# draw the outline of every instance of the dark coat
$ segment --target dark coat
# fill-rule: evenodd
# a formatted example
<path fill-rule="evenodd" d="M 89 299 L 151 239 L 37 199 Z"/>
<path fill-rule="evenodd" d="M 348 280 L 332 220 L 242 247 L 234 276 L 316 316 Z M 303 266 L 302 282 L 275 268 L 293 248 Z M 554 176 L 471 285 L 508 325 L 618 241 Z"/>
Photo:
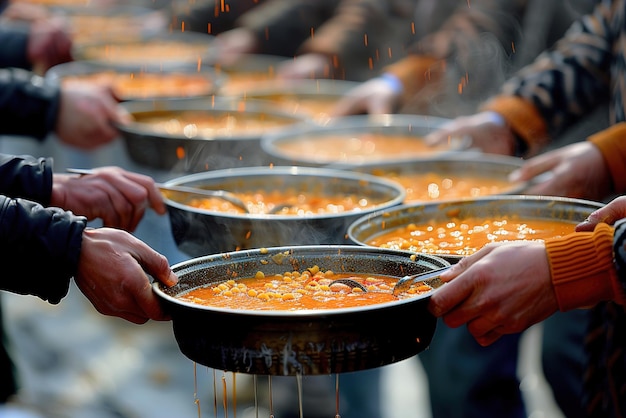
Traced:
<path fill-rule="evenodd" d="M 68 293 L 70 281 L 77 269 L 82 241 L 82 234 L 87 225 L 86 218 L 58 208 L 46 207 L 49 203 L 52 189 L 52 163 L 51 159 L 0 154 L 0 261 L 4 267 L 0 279 L 0 289 L 14 293 L 34 295 L 55 305 Z M 11 362 L 3 346 L 0 351 L 0 404 L 16 391 L 16 387 Z"/>

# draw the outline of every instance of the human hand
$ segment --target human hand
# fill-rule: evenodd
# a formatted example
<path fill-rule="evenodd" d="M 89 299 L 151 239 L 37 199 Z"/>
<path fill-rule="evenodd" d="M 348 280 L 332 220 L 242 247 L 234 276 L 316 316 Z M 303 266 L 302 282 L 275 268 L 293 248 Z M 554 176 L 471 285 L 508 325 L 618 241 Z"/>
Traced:
<path fill-rule="evenodd" d="M 217 61 L 221 64 L 229 65 L 235 62 L 243 55 L 257 52 L 259 45 L 254 33 L 250 30 L 245 28 L 236 28 L 220 33 L 222 34 L 217 35 L 213 44 L 217 51 Z"/>
<path fill-rule="evenodd" d="M 482 112 L 474 115 L 459 117 L 443 125 L 438 129 L 428 134 L 425 138 L 426 142 L 433 145 L 441 145 L 449 143 L 450 138 L 461 138 L 466 137 L 471 139 L 471 147 L 478 148 L 487 153 L 506 155 L 514 155 L 516 142 L 514 134 L 511 129 L 499 120 L 495 120 L 493 112 Z"/>
<path fill-rule="evenodd" d="M 1 13 L 0 18 L 12 21 L 19 21 L 31 23 L 50 18 L 52 13 L 44 6 L 35 3 L 19 2 L 10 1 L 7 5 L 3 12 Z"/>
<path fill-rule="evenodd" d="M 119 105 L 119 101 L 111 87 L 103 85 L 77 82 L 64 85 L 61 90 L 60 106 L 55 131 L 60 140 L 65 143 L 81 149 L 90 150 L 111 142 L 118 136 L 118 131 L 113 124 L 125 124 L 131 121 L 130 115 Z"/>
<path fill-rule="evenodd" d="M 600 151 L 592 142 L 584 141 L 550 151 L 530 159 L 521 167 L 510 175 L 511 181 L 527 181 L 545 173 L 551 174 L 546 179 L 529 187 L 526 192 L 527 194 L 560 196 L 601 200 L 610 194 L 612 190 L 612 178 Z"/>
<path fill-rule="evenodd" d="M 315 53 L 308 53 L 296 57 L 292 59 L 287 60 L 279 65 L 277 69 L 277 77 L 285 79 L 304 79 L 329 78 L 332 73 L 331 63 L 326 55 Z"/>
<path fill-rule="evenodd" d="M 48 69 L 56 65 L 72 61 L 71 48 L 72 50 L 72 39 L 70 34 L 65 30 L 65 26 L 61 20 L 53 18 L 41 19 L 31 23 L 27 47 L 27 57 L 32 66 L 34 71 L 40 74 L 44 74 Z"/>
<path fill-rule="evenodd" d="M 163 311 L 158 299 L 152 290 L 147 273 L 167 286 L 176 284 L 177 278 L 170 268 L 166 258 L 132 235 L 122 230 L 109 228 L 99 228 L 84 230 L 78 269 L 74 279 L 79 289 L 91 302 L 98 312 L 104 315 L 116 316 L 138 324 L 146 323 L 149 319 L 158 320 L 169 320 L 168 315 Z"/>
<path fill-rule="evenodd" d="M 79 176 L 64 174 L 54 174 L 51 205 L 71 211 L 78 215 L 82 215 L 91 220 L 98 218 L 102 219 L 104 226 L 120 228 L 130 231 L 134 231 L 145 213 L 146 208 L 150 207 L 160 214 L 164 214 L 166 210 L 162 195 L 151 177 L 137 173 L 130 172 L 118 167 L 104 167 L 93 170 L 93 174 Z"/>
<path fill-rule="evenodd" d="M 626 217 L 626 196 L 621 196 L 616 198 L 601 208 L 593 212 L 582 222 L 576 226 L 576 231 L 593 231 L 596 225 L 600 223 L 605 223 L 612 225 L 617 221 Z"/>
<path fill-rule="evenodd" d="M 332 113 L 335 116 L 342 116 L 360 114 L 364 113 L 371 114 L 384 114 L 393 113 L 397 108 L 400 102 L 401 95 L 401 91 L 382 77 L 375 77 L 361 84 L 350 91 L 334 106 Z"/>
<path fill-rule="evenodd" d="M 518 333 L 543 320 L 558 310 L 558 304 L 551 282 L 549 266 L 544 243 L 540 241 L 512 241 L 489 244 L 474 254 L 464 258 L 449 270 L 441 274 L 441 278 L 446 284 L 435 291 L 429 300 L 429 309 L 432 314 L 443 319 L 447 325 L 454 328 L 467 323 L 468 330 L 480 345 L 487 346 L 506 334 Z"/>

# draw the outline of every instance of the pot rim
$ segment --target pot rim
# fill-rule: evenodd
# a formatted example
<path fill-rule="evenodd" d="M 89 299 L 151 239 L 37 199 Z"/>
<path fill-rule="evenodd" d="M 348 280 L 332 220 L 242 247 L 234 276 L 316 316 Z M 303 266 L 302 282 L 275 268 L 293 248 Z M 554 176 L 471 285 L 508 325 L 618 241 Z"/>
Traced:
<path fill-rule="evenodd" d="M 406 304 L 421 302 L 431 297 L 438 288 L 420 295 L 388 302 L 347 308 L 298 310 L 299 311 L 233 309 L 196 304 L 179 299 L 166 293 L 163 289 L 163 285 L 156 280 L 152 285 L 154 292 L 165 301 L 179 307 L 191 309 L 201 312 L 228 314 L 239 316 L 252 316 L 261 318 L 265 317 L 279 319 L 319 319 L 319 317 L 331 317 L 375 310 L 393 309 Z M 420 260 L 410 260 L 415 254 L 409 252 L 372 247 L 353 245 L 298 245 L 296 246 L 286 246 L 249 249 L 217 254 L 212 254 L 190 259 L 173 265 L 171 269 L 176 273 L 181 271 L 190 272 L 205 269 L 210 262 L 216 262 L 220 264 L 231 264 L 257 257 L 262 258 L 285 252 L 298 251 L 303 252 L 316 250 L 323 251 L 327 250 L 330 256 L 334 253 L 345 254 L 350 252 L 365 253 L 374 253 L 381 256 L 398 257 L 420 265 Z M 438 256 L 426 254 L 418 254 L 422 262 L 430 261 L 434 265 L 441 264 L 435 267 L 445 267 L 451 265 L 448 261 Z M 198 286 L 185 290 L 184 292 L 207 285 Z M 223 281 L 215 281 L 216 284 Z M 230 280 L 230 277 L 223 280 Z"/>
<path fill-rule="evenodd" d="M 285 111 L 275 106 L 270 106 L 265 102 L 258 100 L 244 100 L 234 97 L 221 97 L 205 96 L 203 97 L 161 98 L 147 99 L 136 99 L 125 101 L 118 105 L 131 114 L 136 113 L 158 111 L 194 111 L 219 114 L 223 113 L 264 114 L 287 120 L 299 125 L 305 126 L 314 123 L 304 115 L 296 114 Z M 162 140 L 205 141 L 209 142 L 224 141 L 241 141 L 260 140 L 262 133 L 240 134 L 230 136 L 224 135 L 217 135 L 210 138 L 204 137 L 186 137 L 182 135 L 154 132 L 144 128 L 145 124 L 135 121 L 125 124 L 117 124 L 116 127 L 123 133 L 137 135 Z M 238 108 L 240 103 L 244 104 L 244 109 Z M 277 130 L 287 129 L 284 127 L 277 127 Z"/>
<path fill-rule="evenodd" d="M 595 201 L 577 198 L 572 198 L 560 196 L 516 194 L 509 195 L 492 195 L 466 199 L 452 199 L 433 202 L 403 204 L 374 212 L 358 218 L 348 226 L 346 233 L 350 241 L 358 245 L 372 247 L 361 240 L 356 238 L 356 231 L 361 225 L 374 222 L 378 219 L 393 219 L 393 214 L 414 211 L 416 217 L 421 214 L 428 213 L 429 209 L 436 209 L 442 211 L 453 206 L 475 205 L 483 203 L 496 202 L 542 202 L 548 204 L 554 203 L 569 204 L 596 209 L 601 208 L 603 204 Z M 403 225 L 399 225 L 391 228 L 390 231 Z M 456 257 L 463 258 L 463 256 L 453 256 Z M 444 255 L 438 255 L 440 258 Z"/>
<path fill-rule="evenodd" d="M 345 170 L 327 168 L 292 166 L 262 166 L 258 167 L 245 167 L 215 170 L 187 175 L 163 183 L 168 186 L 182 185 L 186 183 L 200 180 L 243 177 L 276 176 L 317 176 L 323 178 L 339 178 L 357 182 L 364 181 L 375 184 L 381 185 L 396 193 L 395 197 L 375 207 L 356 212 L 348 211 L 340 213 L 332 213 L 311 215 L 304 217 L 300 217 L 292 215 L 272 214 L 234 214 L 197 208 L 170 199 L 164 198 L 166 205 L 190 212 L 206 215 L 217 215 L 221 217 L 239 219 L 262 219 L 302 221 L 342 218 L 352 215 L 365 215 L 381 210 L 380 206 L 389 207 L 401 205 L 406 196 L 406 190 L 397 182 L 366 173 L 356 173 Z"/>
<path fill-rule="evenodd" d="M 321 165 L 336 167 L 360 167 L 367 164 L 384 163 L 388 161 L 421 161 L 469 150 L 471 145 L 471 138 L 463 136 L 457 139 L 453 146 L 448 149 L 423 157 L 415 156 L 370 162 L 365 162 L 321 161 L 303 156 L 295 157 L 288 153 L 283 152 L 276 144 L 283 141 L 288 142 L 296 141 L 300 138 L 310 134 L 314 138 L 320 136 L 324 136 L 328 133 L 355 132 L 369 132 L 373 129 L 407 129 L 407 134 L 414 134 L 417 139 L 424 135 L 416 131 L 422 129 L 433 130 L 450 121 L 449 119 L 433 116 L 412 114 L 377 114 L 375 115 L 354 115 L 331 118 L 321 123 L 313 123 L 306 125 L 293 125 L 279 131 L 264 133 L 261 138 L 261 148 L 269 155 L 286 160 L 297 160 L 305 164 Z"/>

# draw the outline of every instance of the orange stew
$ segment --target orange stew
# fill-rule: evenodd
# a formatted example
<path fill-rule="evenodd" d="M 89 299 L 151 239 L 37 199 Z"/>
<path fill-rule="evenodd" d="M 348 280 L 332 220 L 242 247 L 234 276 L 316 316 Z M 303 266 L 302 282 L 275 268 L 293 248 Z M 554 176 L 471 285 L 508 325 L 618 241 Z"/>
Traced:
<path fill-rule="evenodd" d="M 315 136 L 308 139 L 304 138 L 299 140 L 276 142 L 275 146 L 283 153 L 294 158 L 300 158 L 304 155 L 314 159 L 321 163 L 331 163 L 336 162 L 358 164 L 395 159 L 405 159 L 411 157 L 420 157 L 433 155 L 449 149 L 449 145 L 443 145 L 431 146 L 415 135 L 387 135 L 371 133 L 355 133 L 344 135 L 338 134 L 323 136 Z"/>
<path fill-rule="evenodd" d="M 398 173 L 379 171 L 374 171 L 373 174 L 395 181 L 405 187 L 406 193 L 405 203 L 413 203 L 427 201 L 435 201 L 448 199 L 471 198 L 499 194 L 512 190 L 515 184 L 505 179 L 474 175 L 446 175 L 433 172 L 421 173 Z"/>
<path fill-rule="evenodd" d="M 206 44 L 200 43 L 192 43 L 181 41 L 171 41 L 160 39 L 153 40 L 145 40 L 134 42 L 124 42 L 117 44 L 105 43 L 101 45 L 86 45 L 82 50 L 83 58 L 89 60 L 105 61 L 110 63 L 123 64 L 139 62 L 148 63 L 175 62 L 198 62 L 207 54 L 207 48 Z"/>
<path fill-rule="evenodd" d="M 126 100 L 131 99 L 161 97 L 188 97 L 212 94 L 215 85 L 207 76 L 200 74 L 168 73 L 148 73 L 144 72 L 128 73 L 118 73 L 114 71 L 103 71 L 89 74 L 67 76 L 63 78 L 63 85 L 78 83 L 89 83 L 107 86 L 113 89 L 117 96 Z"/>
<path fill-rule="evenodd" d="M 185 301 L 213 307 L 248 310 L 285 310 L 285 311 L 346 308 L 383 303 L 428 293 L 432 288 L 422 282 L 417 282 L 403 295 L 393 296 L 392 289 L 399 278 L 355 273 L 336 273 L 329 270 L 323 272 L 317 265 L 301 272 L 293 271 L 267 276 L 261 270 L 253 277 L 230 280 L 207 287 L 197 288 L 177 297 Z M 335 280 L 349 278 L 362 284 L 367 291 L 340 283 L 330 284 Z"/>
<path fill-rule="evenodd" d="M 136 122 L 147 125 L 149 129 L 156 133 L 180 136 L 188 138 L 205 138 L 209 139 L 217 136 L 224 137 L 233 137 L 239 135 L 256 135 L 277 128 L 286 126 L 294 122 L 289 119 L 278 118 L 267 114 L 249 114 L 237 112 L 230 112 L 213 114 L 201 111 L 190 111 L 175 112 L 149 112 L 132 114 Z"/>
<path fill-rule="evenodd" d="M 414 252 L 441 255 L 466 256 L 474 253 L 488 243 L 503 241 L 522 240 L 544 240 L 549 238 L 563 236 L 574 232 L 574 223 L 556 220 L 522 219 L 508 216 L 496 219 L 472 218 L 462 219 L 452 219 L 422 224 L 410 224 L 387 231 L 370 240 L 367 244 L 378 247 L 412 251 Z"/>
<path fill-rule="evenodd" d="M 383 203 L 383 200 L 376 200 L 351 194 L 325 194 L 308 192 L 306 193 L 288 189 L 281 190 L 262 190 L 246 192 L 232 192 L 245 203 L 250 214 L 268 214 L 302 216 L 320 215 L 359 211 L 372 208 Z M 231 203 L 219 198 L 203 198 L 201 199 L 192 199 L 185 204 L 194 207 L 207 210 L 236 214 L 244 212 Z M 279 205 L 282 209 L 276 210 Z"/>

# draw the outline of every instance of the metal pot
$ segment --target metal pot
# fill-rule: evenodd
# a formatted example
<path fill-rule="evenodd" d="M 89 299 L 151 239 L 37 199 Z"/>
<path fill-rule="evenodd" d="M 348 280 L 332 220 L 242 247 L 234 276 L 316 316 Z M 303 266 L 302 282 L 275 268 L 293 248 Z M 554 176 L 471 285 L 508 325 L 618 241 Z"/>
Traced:
<path fill-rule="evenodd" d="M 258 270 L 269 274 L 302 269 L 316 265 L 325 270 L 386 275 L 399 278 L 407 274 L 417 274 L 449 265 L 443 259 L 422 254 L 414 258 L 404 252 L 354 246 L 296 246 L 246 250 L 197 258 L 172 266 L 179 279 L 179 284 L 167 289 L 155 282 L 154 290 L 172 317 L 174 335 L 182 353 L 195 362 L 218 370 L 265 375 L 314 375 L 356 371 L 382 366 L 408 358 L 427 348 L 435 331 L 436 319 L 426 310 L 430 293 L 412 298 L 382 304 L 342 309 L 297 311 L 263 311 L 217 308 L 180 301 L 176 296 L 194 288 L 226 280 L 254 276 Z"/>
<path fill-rule="evenodd" d="M 481 185 L 481 178 L 485 181 L 496 180 L 501 182 L 504 186 L 495 192 L 488 195 L 499 194 L 521 194 L 527 187 L 526 182 L 509 182 L 508 178 L 511 173 L 522 166 L 524 161 L 519 158 L 505 156 L 485 154 L 477 152 L 460 152 L 455 155 L 419 161 L 395 161 L 372 164 L 366 164 L 352 168 L 352 170 L 380 176 L 397 181 L 412 189 L 410 192 L 407 188 L 407 195 L 404 204 L 421 203 L 426 203 L 445 200 L 456 200 L 460 198 L 471 198 L 488 196 L 485 194 L 478 196 L 456 196 L 448 199 L 445 190 L 439 190 L 439 195 L 434 194 L 428 198 L 419 198 L 425 194 L 425 190 L 418 190 L 414 185 L 431 172 L 439 177 L 452 179 L 455 183 L 464 180 L 478 189 Z"/>
<path fill-rule="evenodd" d="M 561 197 L 524 195 L 505 195 L 463 200 L 446 201 L 437 203 L 403 205 L 363 216 L 352 223 L 348 228 L 347 234 L 351 243 L 365 246 L 378 235 L 412 223 L 419 224 L 447 220 L 453 217 L 457 219 L 476 218 L 492 219 L 504 216 L 516 216 L 522 219 L 535 219 L 556 220 L 572 223 L 572 227 L 587 218 L 590 213 L 602 207 L 601 203 L 591 201 Z M 458 262 L 463 256 L 446 254 L 439 256 L 452 263 Z"/>
<path fill-rule="evenodd" d="M 73 61 L 68 63 L 60 64 L 47 71 L 45 77 L 50 80 L 61 83 L 82 82 L 101 83 L 111 87 L 119 99 L 123 101 L 133 100 L 200 97 L 213 95 L 225 81 L 223 76 L 218 76 L 212 67 L 206 65 L 199 68 L 195 64 L 167 66 L 145 64 L 139 65 L 116 65 L 90 61 Z M 181 81 L 189 80 L 190 87 L 186 89 L 181 89 Z M 142 78 L 153 84 L 159 83 L 158 89 L 151 88 L 150 84 L 142 83 Z"/>
<path fill-rule="evenodd" d="M 265 101 L 290 113 L 300 113 L 319 123 L 327 122 L 332 117 L 331 112 L 336 103 L 344 97 L 352 89 L 356 87 L 359 83 L 347 81 L 326 79 L 306 80 L 291 80 L 277 79 L 248 89 L 244 92 L 239 92 L 238 97 L 242 98 Z"/>
<path fill-rule="evenodd" d="M 346 231 L 351 222 L 367 213 L 401 204 L 405 195 L 404 188 L 394 182 L 374 176 L 346 171 L 320 168 L 288 167 L 246 167 L 193 174 L 168 181 L 165 185 L 181 185 L 224 190 L 235 192 L 294 189 L 299 193 L 314 193 L 318 195 L 354 194 L 380 203 L 376 206 L 358 211 L 300 216 L 291 215 L 237 214 L 199 209 L 185 204 L 186 195 L 178 200 L 166 199 L 174 239 L 180 250 L 194 256 L 253 248 L 290 245 L 347 244 Z"/>
<path fill-rule="evenodd" d="M 414 138 L 417 146 L 423 142 L 423 137 L 449 120 L 430 116 L 389 114 L 387 115 L 363 115 L 332 118 L 322 123 L 312 124 L 308 126 L 294 126 L 289 129 L 265 134 L 261 141 L 261 148 L 273 158 L 272 162 L 277 165 L 321 166 L 337 168 L 352 168 L 367 164 L 373 164 L 394 161 L 421 161 L 446 155 L 455 152 L 468 149 L 470 143 L 468 138 L 453 138 L 448 147 L 427 152 L 412 152 L 402 148 L 396 148 L 393 155 L 384 155 L 378 150 L 361 150 L 368 144 L 355 148 L 355 143 L 364 137 L 378 135 L 388 138 L 388 143 L 397 138 L 409 136 Z M 319 142 L 326 139 L 332 139 L 332 145 Z"/>
<path fill-rule="evenodd" d="M 258 130 L 242 132 L 225 130 L 210 137 L 204 136 L 186 136 L 181 133 L 170 134 L 161 132 L 156 132 L 150 124 L 137 122 L 118 126 L 130 157 L 135 162 L 149 167 L 183 173 L 190 173 L 209 170 L 237 167 L 242 165 L 253 166 L 267 164 L 269 159 L 260 146 L 261 136 L 268 131 L 284 129 L 288 125 L 306 122 L 306 117 L 299 115 L 295 115 L 251 101 L 242 101 L 226 99 L 219 100 L 214 98 L 197 98 L 193 99 L 168 99 L 128 101 L 121 104 L 134 118 L 139 118 L 143 115 L 157 114 L 169 116 L 173 119 L 185 112 L 192 111 L 204 116 L 218 118 L 230 117 L 242 124 L 250 122 L 259 122 Z"/>
<path fill-rule="evenodd" d="M 72 55 L 75 60 L 97 61 L 108 64 L 123 65 L 136 65 L 149 64 L 166 66 L 188 64 L 209 63 L 213 61 L 216 52 L 212 44 L 215 38 L 214 36 L 197 32 L 173 32 L 165 31 L 152 34 L 148 34 L 138 39 L 87 42 L 73 46 Z"/>

